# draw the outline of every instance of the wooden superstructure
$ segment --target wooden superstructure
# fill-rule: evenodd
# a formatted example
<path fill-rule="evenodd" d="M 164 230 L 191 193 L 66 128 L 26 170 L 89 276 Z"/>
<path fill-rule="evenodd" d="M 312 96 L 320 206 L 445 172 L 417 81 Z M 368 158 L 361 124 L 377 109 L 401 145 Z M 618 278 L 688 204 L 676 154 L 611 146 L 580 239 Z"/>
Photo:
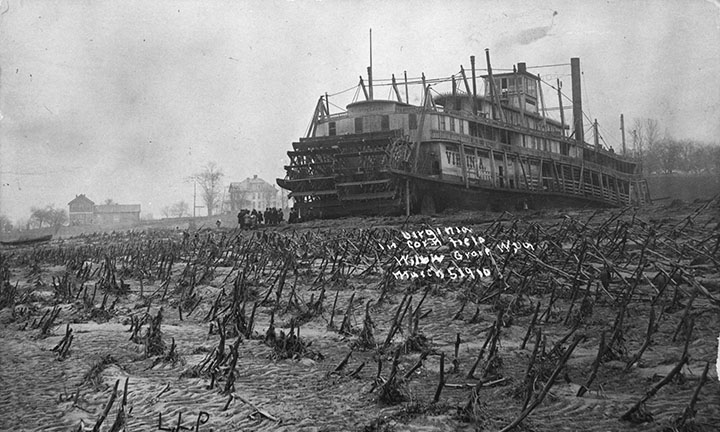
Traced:
<path fill-rule="evenodd" d="M 292 144 L 286 178 L 276 180 L 281 187 L 288 189 L 302 217 L 331 217 L 352 214 L 367 214 L 433 212 L 449 208 L 490 209 L 584 206 L 615 206 L 642 205 L 649 201 L 649 194 L 637 161 L 603 148 L 596 139 L 592 145 L 584 141 L 579 80 L 579 59 L 571 59 L 574 92 L 572 100 L 574 130 L 571 136 L 564 118 L 562 95 L 558 92 L 561 115 L 560 121 L 547 117 L 540 77 L 529 72 L 524 63 L 519 63 L 512 71 L 494 74 L 487 53 L 487 74 L 480 77 L 485 87 L 482 95 L 477 94 L 474 61 L 472 57 L 472 84 L 462 68 L 459 80 L 452 78 L 452 91 L 434 97 L 423 76 L 423 97 L 420 106 L 404 102 L 394 76 L 391 84 L 397 100 L 376 100 L 360 80 L 366 100 L 349 104 L 345 112 L 331 115 L 327 98 L 320 97 L 307 136 Z"/>

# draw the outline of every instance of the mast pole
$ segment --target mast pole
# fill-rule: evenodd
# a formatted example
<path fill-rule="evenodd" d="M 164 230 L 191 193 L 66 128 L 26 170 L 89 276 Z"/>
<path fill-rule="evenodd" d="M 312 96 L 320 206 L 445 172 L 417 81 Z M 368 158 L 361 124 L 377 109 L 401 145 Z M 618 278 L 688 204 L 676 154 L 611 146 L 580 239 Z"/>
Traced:
<path fill-rule="evenodd" d="M 545 127 L 547 120 L 547 115 L 546 108 L 544 100 L 544 96 L 542 88 L 542 78 L 541 80 L 539 73 L 538 76 L 538 90 L 540 98 L 542 114 L 543 117 L 542 122 Z"/>
<path fill-rule="evenodd" d="M 408 104 L 410 103 L 409 100 L 408 82 L 407 77 L 407 71 L 404 71 L 404 81 L 405 87 L 406 99 L 405 99 Z"/>
<path fill-rule="evenodd" d="M 397 98 L 397 101 L 401 103 L 403 102 L 398 88 L 397 85 L 396 79 L 394 74 L 392 74 L 392 86 Z"/>
<path fill-rule="evenodd" d="M 360 85 L 362 89 L 366 100 L 371 100 L 370 95 L 369 97 L 368 92 L 364 83 L 363 78 L 364 77 L 360 76 L 360 80 L 359 85 Z"/>
<path fill-rule="evenodd" d="M 598 123 L 597 119 L 595 119 L 593 124 L 594 144 L 595 151 L 594 156 L 596 164 L 597 163 L 599 158 L 600 148 L 599 138 L 598 127 Z"/>
<path fill-rule="evenodd" d="M 623 156 L 627 155 L 626 154 L 626 146 L 625 131 L 624 120 L 624 116 L 622 113 L 620 116 L 620 125 L 622 140 L 622 144 Z"/>
<path fill-rule="evenodd" d="M 452 75 L 452 88 L 453 108 L 455 110 L 459 110 L 459 102 L 457 98 L 457 85 L 455 75 Z"/>
<path fill-rule="evenodd" d="M 460 67 L 461 74 L 464 84 L 467 96 L 472 94 L 470 89 L 465 71 L 462 65 Z"/>
<path fill-rule="evenodd" d="M 504 121 L 504 114 L 501 105 L 500 100 L 495 84 L 492 72 L 492 67 L 491 67 L 489 50 L 487 47 L 485 50 L 486 54 L 486 58 L 488 73 L 488 77 L 490 86 L 491 96 L 492 119 L 496 121 L 499 113 L 500 120 Z"/>
<path fill-rule="evenodd" d="M 561 82 L 558 77 L 557 82 L 557 87 L 559 106 L 560 111 L 561 127 L 561 133 L 564 138 L 565 136 L 565 118 L 563 105 L 562 100 L 562 96 L 561 89 L 562 87 Z"/>
<path fill-rule="evenodd" d="M 477 109 L 477 91 L 476 82 L 475 61 L 475 57 L 473 54 L 470 58 L 471 64 L 472 87 L 473 93 L 473 115 L 477 115 L 478 110 Z"/>
<path fill-rule="evenodd" d="M 595 119 L 593 124 L 594 140 L 595 150 L 598 151 L 600 150 L 599 136 L 598 129 L 598 123 L 597 119 Z"/>
<path fill-rule="evenodd" d="M 373 90 L 372 69 L 372 29 L 369 30 L 370 56 L 370 64 L 368 68 L 368 78 L 369 96 L 369 100 L 373 100 Z"/>

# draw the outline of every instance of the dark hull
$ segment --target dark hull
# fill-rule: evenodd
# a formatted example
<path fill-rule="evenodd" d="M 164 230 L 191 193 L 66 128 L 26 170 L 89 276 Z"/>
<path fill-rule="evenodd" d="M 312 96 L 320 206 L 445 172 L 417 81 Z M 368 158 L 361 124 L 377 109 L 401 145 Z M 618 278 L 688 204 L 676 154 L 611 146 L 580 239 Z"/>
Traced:
<path fill-rule="evenodd" d="M 410 182 L 411 198 L 411 212 L 427 214 L 438 213 L 450 209 L 488 211 L 509 211 L 550 208 L 617 207 L 613 204 L 590 197 L 582 197 L 554 192 L 540 192 L 512 189 L 498 189 L 473 186 L 466 187 L 457 183 L 400 172 L 396 172 L 399 178 Z"/>

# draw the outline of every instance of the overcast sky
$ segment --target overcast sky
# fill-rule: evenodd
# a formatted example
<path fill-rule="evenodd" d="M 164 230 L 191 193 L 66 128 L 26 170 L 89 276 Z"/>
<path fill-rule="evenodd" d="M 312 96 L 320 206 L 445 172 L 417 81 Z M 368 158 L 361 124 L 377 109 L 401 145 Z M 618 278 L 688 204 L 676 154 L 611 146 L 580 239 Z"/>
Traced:
<path fill-rule="evenodd" d="M 308 1 L 73 1 L 0 0 L 0 212 L 15 220 L 29 217 L 30 207 L 50 204 L 67 209 L 67 203 L 82 192 L 99 204 L 109 198 L 123 204 L 141 204 L 143 212 L 161 216 L 161 208 L 181 200 L 192 203 L 193 186 L 184 180 L 212 160 L 225 172 L 225 184 L 257 175 L 271 182 L 282 176 L 292 142 L 304 135 L 317 100 L 325 92 L 332 94 L 354 87 L 369 65 L 368 32 L 372 27 L 374 77 L 378 79 L 397 75 L 447 77 L 469 66 L 469 55 L 476 55 L 478 68 L 485 68 L 485 47 L 490 49 L 493 67 L 506 70 L 522 60 L 529 66 L 568 64 L 571 57 L 580 57 L 583 74 L 583 108 L 589 117 L 598 119 L 605 142 L 617 148 L 620 142 L 619 115 L 624 112 L 628 129 L 635 118 L 655 118 L 671 136 L 718 143 L 720 134 L 720 2 L 711 0 L 659 1 L 514 1 Z M 552 83 L 560 77 L 569 96 L 569 66 L 530 69 Z M 353 100 L 354 90 L 330 98 L 340 108 Z M 388 88 L 376 89 L 375 98 L 387 98 Z M 557 95 L 545 95 L 548 106 L 556 105 Z"/>

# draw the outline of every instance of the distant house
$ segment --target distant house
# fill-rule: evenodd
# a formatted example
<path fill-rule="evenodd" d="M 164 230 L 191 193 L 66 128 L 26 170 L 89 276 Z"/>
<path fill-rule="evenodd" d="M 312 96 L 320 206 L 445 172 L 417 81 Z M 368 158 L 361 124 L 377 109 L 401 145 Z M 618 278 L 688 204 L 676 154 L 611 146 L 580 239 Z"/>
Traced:
<path fill-rule="evenodd" d="M 76 195 L 76 197 L 68 203 L 69 209 L 69 221 L 70 225 L 84 225 L 93 223 L 93 220 L 95 203 L 83 194 Z"/>
<path fill-rule="evenodd" d="M 103 225 L 126 224 L 136 223 L 140 221 L 140 217 L 141 205 L 135 205 L 109 204 L 107 205 L 96 205 L 94 208 L 95 223 Z"/>
<path fill-rule="evenodd" d="M 80 194 L 68 203 L 69 209 L 69 221 L 70 225 L 87 225 L 91 224 L 112 225 L 123 225 L 136 223 L 140 221 L 140 214 L 141 208 L 140 204 L 134 205 L 110 204 L 102 205 L 97 205 L 83 194 Z"/>
<path fill-rule="evenodd" d="M 226 204 L 225 208 L 235 213 L 241 209 L 256 210 L 264 210 L 269 207 L 282 208 L 286 208 L 288 203 L 283 203 L 283 193 L 269 183 L 255 175 L 251 178 L 247 178 L 240 182 L 234 182 L 230 184 L 228 191 L 229 199 Z"/>

